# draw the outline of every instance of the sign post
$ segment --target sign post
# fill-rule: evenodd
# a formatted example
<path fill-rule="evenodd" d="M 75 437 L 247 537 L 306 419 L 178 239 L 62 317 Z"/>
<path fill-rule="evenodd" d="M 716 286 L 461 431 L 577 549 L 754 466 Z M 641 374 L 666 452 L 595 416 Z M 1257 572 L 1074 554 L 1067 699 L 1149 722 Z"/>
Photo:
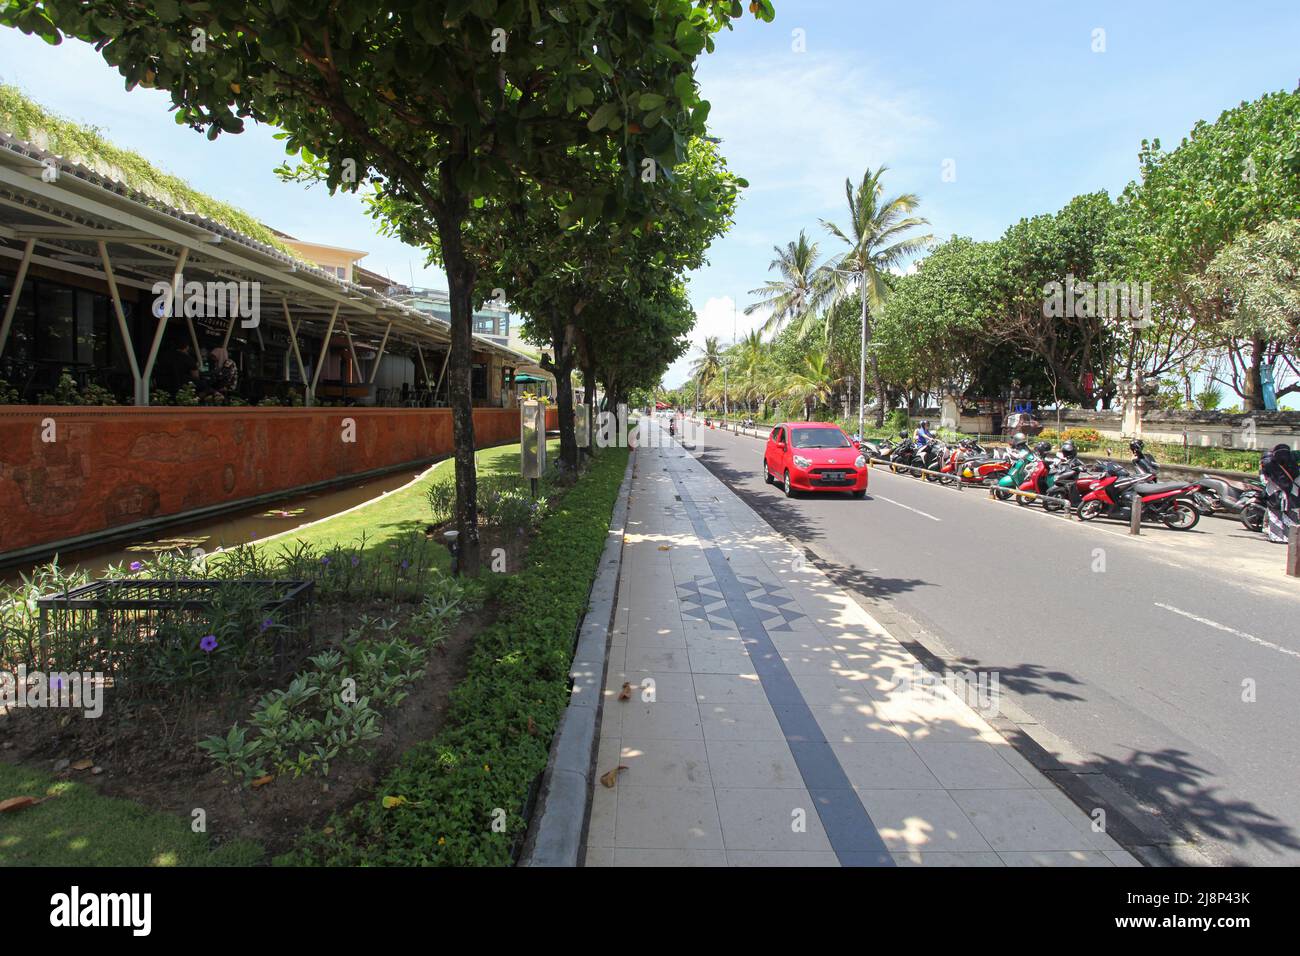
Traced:
<path fill-rule="evenodd" d="M 520 438 L 521 450 L 521 476 L 529 478 L 534 499 L 537 492 L 537 481 L 546 471 L 546 444 L 545 405 L 532 399 L 520 404 L 521 426 Z"/>

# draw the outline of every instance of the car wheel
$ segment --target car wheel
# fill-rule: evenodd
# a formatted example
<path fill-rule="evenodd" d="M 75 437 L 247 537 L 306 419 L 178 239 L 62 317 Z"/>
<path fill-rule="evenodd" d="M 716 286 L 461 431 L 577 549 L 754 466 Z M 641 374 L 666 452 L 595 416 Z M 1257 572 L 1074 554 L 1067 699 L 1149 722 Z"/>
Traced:
<path fill-rule="evenodd" d="M 783 488 L 785 496 L 790 498 L 794 497 L 795 492 L 791 484 L 790 475 L 788 470 L 784 472 Z"/>
<path fill-rule="evenodd" d="M 763 473 L 765 484 L 771 485 L 774 480 L 767 463 L 766 459 L 764 459 L 763 466 Z"/>

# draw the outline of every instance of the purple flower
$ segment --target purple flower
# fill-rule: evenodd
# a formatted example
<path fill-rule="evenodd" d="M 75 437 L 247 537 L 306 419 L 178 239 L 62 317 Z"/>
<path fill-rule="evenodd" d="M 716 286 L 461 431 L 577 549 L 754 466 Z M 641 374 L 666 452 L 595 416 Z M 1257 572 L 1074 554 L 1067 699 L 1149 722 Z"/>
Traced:
<path fill-rule="evenodd" d="M 409 568 L 410 564 L 409 560 L 404 559 L 400 565 L 402 570 L 406 570 Z"/>
<path fill-rule="evenodd" d="M 143 566 L 142 562 L 136 561 L 129 564 L 129 569 L 134 572 L 141 570 Z"/>
<path fill-rule="evenodd" d="M 263 620 L 261 624 L 261 629 L 263 632 L 269 629 L 273 626 L 273 620 L 269 618 Z"/>
<path fill-rule="evenodd" d="M 218 642 L 215 636 L 210 634 L 204 637 L 200 642 L 200 649 L 206 653 L 210 653 L 217 649 Z"/>
<path fill-rule="evenodd" d="M 357 567 L 360 563 L 360 558 L 357 556 L 353 556 L 351 560 L 352 567 Z"/>
<path fill-rule="evenodd" d="M 325 556 L 321 558 L 321 563 L 327 566 L 330 562 L 329 556 Z"/>

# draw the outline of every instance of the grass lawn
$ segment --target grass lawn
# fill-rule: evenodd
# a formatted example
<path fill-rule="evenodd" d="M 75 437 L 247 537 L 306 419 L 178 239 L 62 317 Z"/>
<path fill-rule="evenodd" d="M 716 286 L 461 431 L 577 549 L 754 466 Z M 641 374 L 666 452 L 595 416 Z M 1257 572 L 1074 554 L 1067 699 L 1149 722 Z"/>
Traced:
<path fill-rule="evenodd" d="M 454 460 L 449 458 L 436 464 L 417 480 L 404 487 L 342 514 L 323 519 L 309 526 L 258 541 L 257 547 L 272 554 L 297 540 L 325 550 L 336 544 L 353 545 L 365 539 L 367 551 L 389 544 L 394 540 L 422 530 L 431 523 L 431 513 L 426 494 L 432 482 L 450 483 L 454 481 Z M 519 444 L 509 444 L 481 450 L 475 456 L 479 476 L 517 475 L 519 470 Z M 434 565 L 443 570 L 449 570 L 449 555 L 440 542 L 430 541 L 429 549 Z M 548 462 L 558 459 L 559 440 L 548 441 Z"/>
<path fill-rule="evenodd" d="M 46 774 L 0 763 L 0 800 L 18 796 L 47 798 L 44 803 L 0 815 L 0 866 L 241 866 L 260 862 L 264 853 L 257 844 L 237 840 L 213 850 L 205 835 L 193 833 L 188 819 L 151 810 L 129 801 L 99 796 L 91 787 L 68 780 L 57 780 Z"/>

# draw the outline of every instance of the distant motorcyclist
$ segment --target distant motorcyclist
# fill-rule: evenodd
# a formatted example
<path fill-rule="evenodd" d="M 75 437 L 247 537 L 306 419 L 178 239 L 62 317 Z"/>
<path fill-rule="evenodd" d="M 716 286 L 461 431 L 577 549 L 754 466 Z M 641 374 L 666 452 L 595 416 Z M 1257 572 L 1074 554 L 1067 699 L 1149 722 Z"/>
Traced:
<path fill-rule="evenodd" d="M 914 433 L 914 443 L 917 449 L 924 449 L 935 438 L 934 434 L 930 431 L 930 424 L 928 420 L 922 420 Z"/>
<path fill-rule="evenodd" d="M 1060 447 L 1057 458 L 1060 460 L 1074 462 L 1078 460 L 1078 455 L 1076 447 L 1072 440 L 1066 440 Z"/>

